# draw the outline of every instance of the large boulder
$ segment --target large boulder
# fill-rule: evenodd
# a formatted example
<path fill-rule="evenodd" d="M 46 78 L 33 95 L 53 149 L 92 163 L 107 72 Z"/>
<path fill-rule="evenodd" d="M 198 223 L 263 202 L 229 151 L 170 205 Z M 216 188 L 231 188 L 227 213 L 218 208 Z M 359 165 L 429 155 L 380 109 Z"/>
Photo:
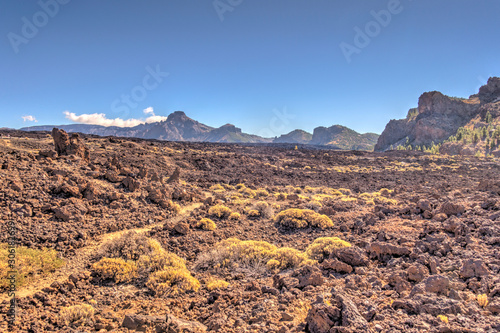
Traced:
<path fill-rule="evenodd" d="M 77 133 L 73 133 L 70 137 L 65 131 L 61 129 L 53 128 L 52 132 L 52 136 L 54 141 L 55 149 L 59 157 L 60 156 L 74 155 L 83 159 L 84 161 L 89 162 L 90 160 L 89 151 Z"/>

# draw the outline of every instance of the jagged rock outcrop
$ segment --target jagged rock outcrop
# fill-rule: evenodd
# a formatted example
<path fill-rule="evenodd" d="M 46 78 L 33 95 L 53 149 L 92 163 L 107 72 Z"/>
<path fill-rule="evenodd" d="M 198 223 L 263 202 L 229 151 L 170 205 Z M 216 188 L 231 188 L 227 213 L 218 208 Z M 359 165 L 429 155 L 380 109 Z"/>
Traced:
<path fill-rule="evenodd" d="M 84 161 L 89 162 L 90 158 L 88 149 L 80 138 L 79 134 L 75 133 L 72 134 L 71 137 L 63 130 L 56 128 L 52 128 L 52 135 L 54 142 L 56 152 L 59 156 L 70 155 L 74 155 L 82 158 Z"/>
<path fill-rule="evenodd" d="M 471 95 L 468 99 L 464 99 L 446 96 L 437 91 L 427 92 L 420 96 L 417 109 L 411 109 L 406 119 L 391 120 L 379 138 L 375 147 L 375 151 L 384 151 L 402 145 L 424 145 L 429 146 L 433 143 L 438 144 L 446 140 L 451 136 L 456 134 L 459 128 L 468 125 L 478 117 L 484 118 L 488 111 L 494 118 L 500 115 L 497 105 L 492 107 L 492 103 L 500 102 L 500 78 L 493 77 L 489 79 L 487 84 L 481 87 L 477 95 Z M 471 153 L 466 150 L 462 151 L 463 147 L 451 146 L 445 149 L 445 153 L 460 154 L 475 154 L 473 149 Z"/>
<path fill-rule="evenodd" d="M 326 145 L 336 147 L 340 149 L 355 150 L 372 150 L 378 138 L 378 134 L 370 133 L 361 134 L 344 126 L 338 125 L 334 125 L 328 128 L 324 127 L 318 127 L 314 129 L 313 136 L 310 143 L 316 145 Z"/>
<path fill-rule="evenodd" d="M 284 134 L 279 137 L 275 138 L 272 143 L 282 143 L 303 144 L 309 144 L 312 139 L 312 134 L 302 130 L 298 129 L 286 134 Z"/>
<path fill-rule="evenodd" d="M 486 85 L 482 86 L 479 90 L 479 92 L 477 95 L 482 104 L 496 102 L 500 101 L 500 78 L 498 77 L 490 77 Z"/>

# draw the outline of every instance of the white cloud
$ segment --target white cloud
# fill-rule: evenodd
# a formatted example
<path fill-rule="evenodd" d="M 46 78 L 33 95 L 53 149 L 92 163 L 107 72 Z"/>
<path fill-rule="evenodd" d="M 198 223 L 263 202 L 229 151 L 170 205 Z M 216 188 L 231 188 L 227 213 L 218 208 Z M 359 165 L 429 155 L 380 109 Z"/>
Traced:
<path fill-rule="evenodd" d="M 145 119 L 125 119 L 118 118 L 110 119 L 103 113 L 84 114 L 78 115 L 74 113 L 67 111 L 63 112 L 66 118 L 76 123 L 96 125 L 107 126 L 128 127 L 132 127 L 143 124 L 147 123 L 151 123 L 163 121 L 167 119 L 167 117 L 159 116 L 155 115 L 152 106 L 142 111 L 146 114 L 152 114 Z"/>
<path fill-rule="evenodd" d="M 145 114 L 150 114 L 154 116 L 155 114 L 153 108 L 154 107 L 149 107 L 143 110 L 144 115 Z"/>
<path fill-rule="evenodd" d="M 38 121 L 34 116 L 30 115 L 26 116 L 22 116 L 22 118 L 24 122 L 28 121 L 33 122 L 38 122 Z"/>

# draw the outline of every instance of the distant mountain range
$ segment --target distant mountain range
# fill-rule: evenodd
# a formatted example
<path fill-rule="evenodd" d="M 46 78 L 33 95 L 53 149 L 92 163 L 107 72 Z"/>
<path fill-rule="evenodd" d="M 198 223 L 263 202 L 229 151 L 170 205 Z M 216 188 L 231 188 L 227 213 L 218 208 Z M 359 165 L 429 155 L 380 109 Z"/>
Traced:
<path fill-rule="evenodd" d="M 480 156 L 489 155 L 500 157 L 500 77 L 490 77 L 486 85 L 481 87 L 478 93 L 467 98 L 449 97 L 437 91 L 427 92 L 420 96 L 417 108 L 410 109 L 405 119 L 390 120 L 381 136 L 371 133 L 361 134 L 341 125 L 315 128 L 312 134 L 299 129 L 275 138 L 266 138 L 245 133 L 233 125 L 227 124 L 218 128 L 211 127 L 187 117 L 183 111 L 177 111 L 169 115 L 165 121 L 140 125 L 133 127 L 111 127 L 77 124 L 56 126 L 37 126 L 21 128 L 25 131 L 51 131 L 53 127 L 61 128 L 69 132 L 78 132 L 103 136 L 113 136 L 180 141 L 219 142 L 226 143 L 281 143 L 317 145 L 346 150 L 367 150 L 384 151 L 393 149 L 420 150 L 449 154 L 476 155 Z"/>
<path fill-rule="evenodd" d="M 24 131 L 51 131 L 55 126 L 68 132 L 77 132 L 102 136 L 134 137 L 148 139 L 155 139 L 171 141 L 188 141 L 234 143 L 281 143 L 323 145 L 338 149 L 361 150 L 373 150 L 378 138 L 377 134 L 372 133 L 360 134 L 344 126 L 336 125 L 328 128 L 322 127 L 315 128 L 313 134 L 300 130 L 296 130 L 276 138 L 265 138 L 255 135 L 243 133 L 241 129 L 229 124 L 216 128 L 203 124 L 190 118 L 183 111 L 176 111 L 169 115 L 165 121 L 139 125 L 134 127 L 108 127 L 97 125 L 80 124 L 35 126 L 20 128 Z"/>

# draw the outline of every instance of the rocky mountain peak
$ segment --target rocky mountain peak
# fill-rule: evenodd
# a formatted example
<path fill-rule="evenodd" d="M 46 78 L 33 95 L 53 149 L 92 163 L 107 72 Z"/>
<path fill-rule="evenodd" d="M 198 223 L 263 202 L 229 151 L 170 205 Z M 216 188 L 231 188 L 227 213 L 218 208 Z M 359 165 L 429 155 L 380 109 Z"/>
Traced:
<path fill-rule="evenodd" d="M 486 85 L 482 86 L 479 90 L 478 96 L 482 104 L 500 101 L 500 78 L 498 77 L 490 77 Z"/>
<path fill-rule="evenodd" d="M 182 121 L 189 120 L 190 118 L 186 116 L 185 112 L 181 111 L 176 111 L 172 113 L 167 117 L 167 121 Z"/>
<path fill-rule="evenodd" d="M 222 130 L 229 132 L 237 133 L 241 133 L 242 131 L 241 129 L 236 127 L 235 125 L 231 124 L 228 123 L 220 127 L 219 129 Z"/>

